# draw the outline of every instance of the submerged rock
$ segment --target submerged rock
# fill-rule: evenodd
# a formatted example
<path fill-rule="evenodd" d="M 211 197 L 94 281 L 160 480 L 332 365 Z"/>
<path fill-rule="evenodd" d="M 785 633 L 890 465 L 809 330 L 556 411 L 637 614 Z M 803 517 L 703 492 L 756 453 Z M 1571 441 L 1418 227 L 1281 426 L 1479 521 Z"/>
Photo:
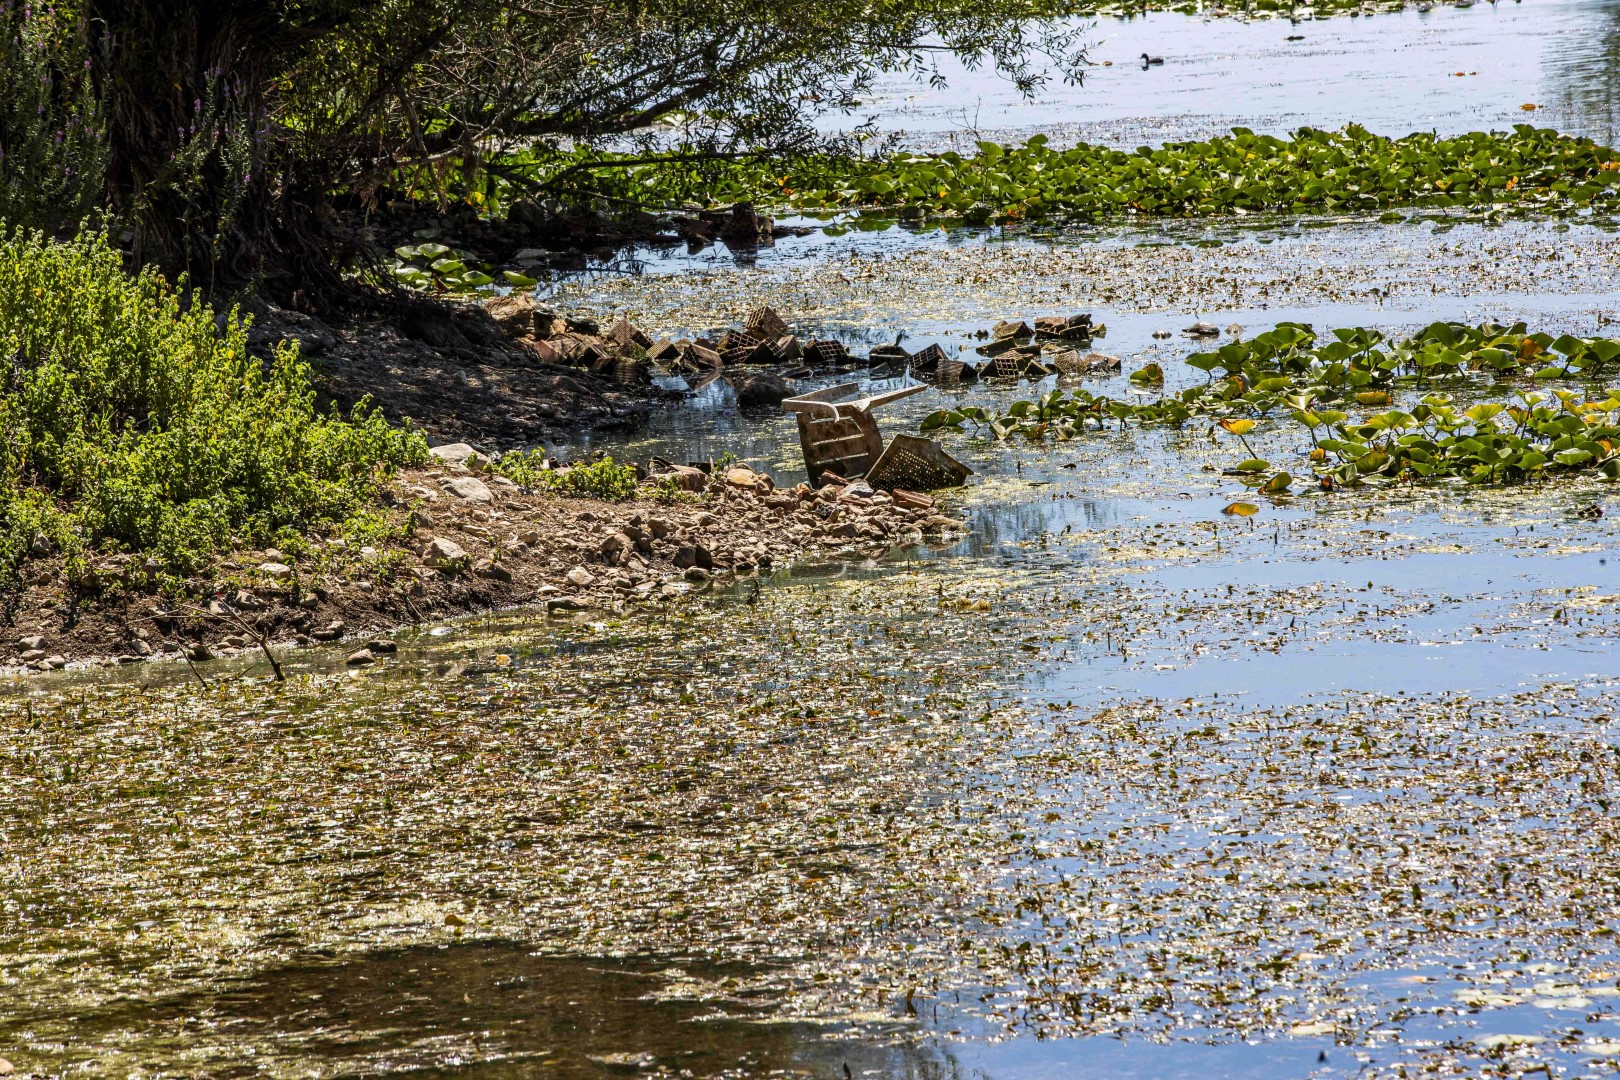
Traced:
<path fill-rule="evenodd" d="M 774 406 L 795 393 L 791 384 L 781 377 L 770 373 L 749 371 L 732 373 L 725 378 L 732 385 L 739 405 L 745 407 Z"/>

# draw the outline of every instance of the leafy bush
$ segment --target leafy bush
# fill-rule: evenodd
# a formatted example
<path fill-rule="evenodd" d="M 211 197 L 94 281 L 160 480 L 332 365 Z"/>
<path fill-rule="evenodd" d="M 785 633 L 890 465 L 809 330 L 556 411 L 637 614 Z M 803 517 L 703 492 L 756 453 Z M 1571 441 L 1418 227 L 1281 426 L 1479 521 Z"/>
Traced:
<path fill-rule="evenodd" d="M 217 326 L 214 312 L 200 302 L 183 303 L 180 295 L 151 270 L 131 277 L 101 235 L 55 244 L 36 234 L 14 232 L 0 239 L 0 354 L 10 362 L 1 407 L 0 575 L 14 577 L 31 548 L 81 552 L 99 547 L 150 553 L 174 574 L 194 571 L 212 553 L 240 543 L 264 543 L 279 531 L 341 521 L 374 503 L 391 468 L 426 460 L 426 443 L 415 431 L 394 429 L 365 403 L 348 415 L 318 413 L 308 365 L 290 345 L 266 363 L 247 353 L 246 325 L 233 313 Z"/>
<path fill-rule="evenodd" d="M 537 448 L 526 451 L 511 451 L 503 454 L 492 464 L 493 471 L 508 478 L 525 487 L 537 487 L 541 485 L 543 475 L 548 471 L 546 467 L 547 454 L 543 448 Z"/>
<path fill-rule="evenodd" d="M 74 227 L 95 208 L 100 197 L 105 157 L 103 121 L 86 69 L 87 54 L 82 19 L 61 6 L 0 0 L 0 221 L 16 226 L 52 228 Z"/>
<path fill-rule="evenodd" d="M 583 497 L 616 502 L 630 498 L 636 492 L 638 481 L 635 466 L 617 464 L 611 456 L 605 456 L 596 462 L 574 465 L 566 469 L 548 471 L 537 474 L 539 484 L 559 494 L 576 497 Z"/>

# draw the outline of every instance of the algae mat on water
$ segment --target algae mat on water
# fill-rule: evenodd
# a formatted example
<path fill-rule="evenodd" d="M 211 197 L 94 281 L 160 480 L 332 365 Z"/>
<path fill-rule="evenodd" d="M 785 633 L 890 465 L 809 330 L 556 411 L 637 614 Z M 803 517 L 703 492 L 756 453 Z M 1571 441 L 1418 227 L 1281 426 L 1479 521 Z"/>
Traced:
<path fill-rule="evenodd" d="M 1369 524 L 1374 509 L 1251 519 L 1137 521 L 1031 537 L 1023 556 L 768 588 L 753 603 L 719 602 L 546 629 L 517 615 L 407 646 L 397 667 L 359 676 L 309 674 L 280 689 L 250 681 L 143 689 L 69 685 L 4 703 L 1 968 L 10 1005 L 0 1041 L 24 1069 L 203 1074 L 252 1054 L 267 1075 L 342 1073 L 378 1059 L 444 1068 L 535 1048 L 459 1018 L 490 1015 L 491 1001 L 443 999 L 444 1024 L 373 1031 L 338 1003 L 303 1006 L 331 1026 L 319 1047 L 297 1033 L 311 1022 L 213 1023 L 248 1006 L 208 1003 L 220 980 L 271 979 L 288 964 L 360 964 L 373 951 L 497 939 L 554 955 L 647 957 L 662 974 L 647 985 L 707 1002 L 709 1016 L 828 1023 L 862 1047 L 938 1038 L 960 1055 L 991 1053 L 986 1036 L 1120 1034 L 1135 1040 L 1302 1040 L 1369 1056 L 1368 1075 L 1396 1075 L 1399 1062 L 1478 1070 L 1486 1055 L 1557 1064 L 1613 1031 L 1615 858 L 1617 687 L 1599 675 L 1618 628 L 1600 593 L 1571 585 L 1616 548 L 1610 532 L 1562 514 L 1563 499 L 1511 503 L 1491 496 L 1457 517 L 1434 499 Z M 600 1069 L 681 1067 L 666 1042 L 593 1044 Z M 1471 693 L 1458 687 L 1470 655 L 1495 673 Z M 739 966 L 678 979 L 668 968 L 697 960 Z M 1367 689 L 1313 678 L 1339 664 Z M 1523 584 L 1473 590 L 1468 575 Z M 1443 549 L 1450 573 L 1417 569 Z M 1041 1043 L 1085 1055 L 1086 1040 Z"/>

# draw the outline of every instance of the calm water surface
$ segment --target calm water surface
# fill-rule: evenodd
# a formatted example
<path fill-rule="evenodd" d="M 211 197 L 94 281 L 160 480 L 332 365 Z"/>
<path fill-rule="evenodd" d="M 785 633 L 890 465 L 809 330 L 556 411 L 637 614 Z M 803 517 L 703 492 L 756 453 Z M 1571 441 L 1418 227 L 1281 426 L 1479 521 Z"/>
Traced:
<path fill-rule="evenodd" d="M 685 615 L 590 613 L 566 622 L 527 612 L 420 628 L 379 671 L 343 676 L 341 650 L 299 653 L 292 698 L 245 681 L 201 695 L 163 665 L 15 685 L 0 734 L 0 1055 L 39 1075 L 335 1076 L 1314 1077 L 1510 1074 L 1611 1075 L 1620 1040 L 1615 834 L 1620 556 L 1608 486 L 1283 497 L 1245 521 L 1221 512 L 1247 489 L 1220 471 L 1238 451 L 1209 431 L 1099 433 L 1056 448 L 949 441 L 977 475 L 947 501 L 972 527 L 959 544 L 804 564 L 762 583 L 701 595 Z M 667 332 L 705 332 L 767 298 L 806 334 L 968 349 L 995 318 L 1089 309 L 1111 328 L 1097 346 L 1185 381 L 1186 340 L 1151 336 L 1200 316 L 1259 328 L 1283 318 L 1404 330 L 1438 318 L 1506 318 L 1592 334 L 1613 308 L 1617 267 L 1604 224 L 1277 222 L 1241 229 L 1205 223 L 1045 235 L 878 231 L 808 236 L 751 255 L 650 253 L 560 286 L 570 308 L 622 312 Z M 1524 118 L 1612 140 L 1615 2 L 1529 1 L 1290 25 L 1156 17 L 1100 23 L 1092 77 L 1025 105 L 985 78 L 959 73 L 948 96 L 887 84 L 870 102 L 879 125 L 929 147 L 981 130 L 1129 143 L 1354 120 L 1380 131 L 1500 126 Z M 791 481 L 801 470 L 790 420 L 740 412 L 718 383 L 611 450 L 687 460 L 733 451 Z M 1001 405 L 1010 390 L 923 394 L 884 413 L 886 430 L 907 430 L 944 399 Z M 1294 463 L 1307 447 L 1280 428 L 1253 437 L 1267 459 Z M 1132 68 L 1142 50 L 1166 56 L 1164 68 Z"/>

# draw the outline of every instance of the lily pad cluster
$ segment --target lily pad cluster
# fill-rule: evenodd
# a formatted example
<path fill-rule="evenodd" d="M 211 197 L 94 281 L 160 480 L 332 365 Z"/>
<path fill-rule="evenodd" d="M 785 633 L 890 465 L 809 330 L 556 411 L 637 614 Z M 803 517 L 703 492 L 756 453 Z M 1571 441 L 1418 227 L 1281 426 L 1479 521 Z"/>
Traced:
<path fill-rule="evenodd" d="M 1127 18 L 1151 11 L 1172 11 L 1183 15 L 1243 20 L 1282 17 L 1298 20 L 1346 15 L 1354 17 L 1397 12 L 1416 6 L 1421 10 L 1427 5 L 1415 5 L 1402 0 L 1315 0 L 1311 3 L 1297 3 L 1292 0 L 1236 0 L 1232 4 L 1219 0 L 1182 0 L 1138 2 L 1134 0 L 1102 0 L 1094 3 L 1083 3 L 1065 10 L 1065 14 Z M 1458 7 L 1470 7 L 1474 0 L 1437 0 L 1443 4 L 1453 4 Z"/>
<path fill-rule="evenodd" d="M 1000 413 L 974 406 L 937 410 L 922 421 L 923 431 L 984 429 L 995 439 L 1068 439 L 1111 422 L 1178 425 L 1206 416 L 1240 441 L 1249 457 L 1228 471 L 1274 494 L 1288 490 L 1294 479 L 1254 454 L 1245 437 L 1275 412 L 1305 428 L 1311 440 L 1310 463 L 1321 485 L 1328 488 L 1381 480 L 1421 480 L 1454 477 L 1477 483 L 1524 481 L 1561 471 L 1596 471 L 1608 479 L 1620 479 L 1620 388 L 1581 393 L 1559 387 L 1546 391 L 1514 386 L 1506 381 L 1582 381 L 1594 387 L 1620 357 L 1620 340 L 1528 333 L 1525 326 L 1433 324 L 1411 338 L 1390 343 L 1380 331 L 1343 327 L 1322 344 L 1308 325 L 1286 322 L 1252 339 L 1188 357 L 1187 364 L 1207 374 L 1208 381 L 1149 402 L 1119 400 L 1082 390 L 1054 389 L 1034 399 L 1017 401 Z M 1460 407 L 1449 394 L 1433 392 L 1438 382 L 1512 392 L 1512 398 Z M 1157 364 L 1150 364 L 1130 376 L 1137 387 L 1162 387 L 1165 376 Z M 1408 409 L 1394 408 L 1396 390 L 1430 390 Z M 1381 406 L 1389 408 L 1356 420 L 1350 410 Z"/>
<path fill-rule="evenodd" d="M 392 277 L 398 282 L 415 289 L 454 293 L 465 293 L 489 288 L 497 284 L 496 278 L 485 271 L 489 268 L 467 252 L 459 251 L 436 241 L 430 240 L 417 244 L 404 245 L 394 249 L 395 260 L 391 268 Z M 531 288 L 538 283 L 536 279 L 511 271 L 503 271 L 501 277 L 503 284 L 516 288 Z"/>
<path fill-rule="evenodd" d="M 807 188 L 791 197 L 799 204 L 892 206 L 903 216 L 957 216 L 970 222 L 1054 214 L 1077 217 L 1137 214 L 1188 216 L 1295 210 L 1368 211 L 1403 206 L 1437 208 L 1513 202 L 1554 208 L 1611 201 L 1620 179 L 1614 150 L 1522 124 L 1509 134 L 1475 132 L 1448 138 L 1419 132 L 1394 140 L 1353 125 L 1335 133 L 1305 127 L 1286 139 L 1236 128 L 1231 136 L 1125 151 L 1087 144 L 1055 150 L 1038 134 L 1019 147 L 981 141 L 978 154 L 909 154 L 870 165 L 837 186 Z"/>
<path fill-rule="evenodd" d="M 1301 211 L 1354 212 L 1508 206 L 1552 212 L 1615 204 L 1620 184 L 1620 153 L 1589 140 L 1520 123 L 1510 132 L 1475 132 L 1449 137 L 1422 132 L 1391 139 L 1354 124 L 1336 132 L 1303 127 L 1287 139 L 1237 128 L 1229 136 L 1126 150 L 1085 143 L 1059 150 L 1040 134 L 1017 146 L 981 140 L 976 153 L 905 153 L 883 158 L 811 157 L 794 162 L 741 161 L 697 169 L 627 163 L 618 170 L 599 152 L 593 151 L 592 182 L 602 194 L 679 201 L 745 200 L 806 210 L 881 209 L 905 219 L 955 220 L 971 225 L 1045 217 L 1087 220 L 1121 215 L 1200 216 Z"/>

